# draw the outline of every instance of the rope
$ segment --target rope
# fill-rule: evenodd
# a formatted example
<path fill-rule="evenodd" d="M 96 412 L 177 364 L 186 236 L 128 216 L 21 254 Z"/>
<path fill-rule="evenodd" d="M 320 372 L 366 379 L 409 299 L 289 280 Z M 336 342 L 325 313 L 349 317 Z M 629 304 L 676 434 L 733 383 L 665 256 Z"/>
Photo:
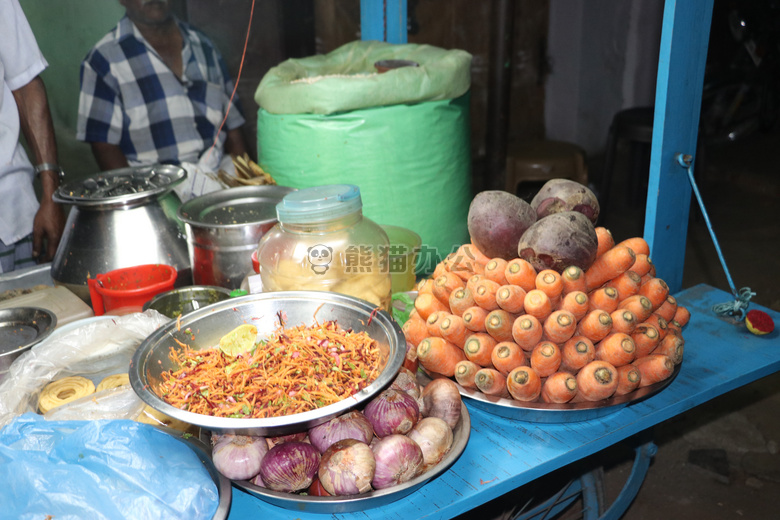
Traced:
<path fill-rule="evenodd" d="M 693 157 L 690 155 L 677 154 L 677 160 L 680 165 L 687 169 L 688 177 L 706 224 L 707 229 L 711 236 L 719 259 L 726 275 L 728 283 L 735 298 L 733 302 L 717 304 L 712 307 L 713 312 L 721 316 L 726 315 L 737 317 L 741 321 L 745 316 L 751 297 L 757 295 L 748 287 L 744 287 L 738 290 L 736 288 L 729 271 L 703 201 L 693 174 Z"/>

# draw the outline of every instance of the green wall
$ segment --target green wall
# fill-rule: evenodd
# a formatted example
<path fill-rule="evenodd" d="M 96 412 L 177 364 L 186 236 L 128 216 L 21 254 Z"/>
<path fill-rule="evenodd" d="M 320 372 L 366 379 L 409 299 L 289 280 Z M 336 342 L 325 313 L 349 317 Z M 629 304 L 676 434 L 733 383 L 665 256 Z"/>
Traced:
<path fill-rule="evenodd" d="M 43 53 L 50 65 L 41 76 L 46 86 L 57 138 L 60 163 L 70 180 L 91 176 L 99 170 L 88 145 L 75 139 L 79 92 L 79 71 L 80 63 L 92 46 L 114 26 L 124 13 L 124 9 L 117 0 L 19 0 Z"/>

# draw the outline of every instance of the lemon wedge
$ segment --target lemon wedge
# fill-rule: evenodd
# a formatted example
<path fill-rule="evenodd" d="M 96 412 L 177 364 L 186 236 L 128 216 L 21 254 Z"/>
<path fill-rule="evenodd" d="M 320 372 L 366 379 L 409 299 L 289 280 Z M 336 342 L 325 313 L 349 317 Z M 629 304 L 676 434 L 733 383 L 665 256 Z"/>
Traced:
<path fill-rule="evenodd" d="M 220 350 L 227 355 L 234 356 L 250 351 L 254 348 L 257 338 L 258 332 L 256 326 L 249 324 L 242 324 L 225 335 L 220 339 L 219 346 Z"/>

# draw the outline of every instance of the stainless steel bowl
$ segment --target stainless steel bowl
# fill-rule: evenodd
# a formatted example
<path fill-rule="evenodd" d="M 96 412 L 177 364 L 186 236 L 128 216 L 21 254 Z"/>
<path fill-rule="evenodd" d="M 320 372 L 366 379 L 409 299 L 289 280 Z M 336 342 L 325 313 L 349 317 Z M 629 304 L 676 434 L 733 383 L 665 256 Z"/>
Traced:
<path fill-rule="evenodd" d="M 151 300 L 144 304 L 143 310 L 153 309 L 172 319 L 188 314 L 203 307 L 228 299 L 231 291 L 225 288 L 216 286 L 189 286 L 171 290 L 157 295 Z"/>
<path fill-rule="evenodd" d="M 54 313 L 46 309 L 35 307 L 16 307 L 12 308 L 0 309 L 0 382 L 2 382 L 9 368 L 18 357 L 51 334 L 57 324 L 57 319 Z"/>
<path fill-rule="evenodd" d="M 283 435 L 305 430 L 366 403 L 390 384 L 403 363 L 406 352 L 406 342 L 400 327 L 386 311 L 379 311 L 371 304 L 363 300 L 331 292 L 305 291 L 287 291 L 253 294 L 220 302 L 182 317 L 161 327 L 144 340 L 134 354 L 129 369 L 130 382 L 135 392 L 151 407 L 162 413 L 213 432 L 268 436 Z M 278 329 L 278 313 L 284 313 L 286 326 L 307 325 L 334 320 L 342 327 L 366 332 L 378 343 L 381 354 L 381 372 L 375 381 L 350 398 L 315 410 L 287 416 L 263 419 L 235 418 L 223 418 L 197 414 L 171 406 L 155 393 L 161 382 L 161 373 L 178 368 L 170 359 L 171 349 L 179 351 L 185 343 L 197 350 L 212 348 L 218 344 L 221 337 L 239 325 L 249 323 L 256 324 L 260 338 L 270 336 Z"/>

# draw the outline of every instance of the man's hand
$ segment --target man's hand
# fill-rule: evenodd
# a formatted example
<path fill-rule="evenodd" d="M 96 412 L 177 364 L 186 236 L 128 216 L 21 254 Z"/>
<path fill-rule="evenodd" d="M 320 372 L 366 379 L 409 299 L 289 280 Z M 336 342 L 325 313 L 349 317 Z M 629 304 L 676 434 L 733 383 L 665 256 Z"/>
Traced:
<path fill-rule="evenodd" d="M 52 260 L 62 237 L 65 220 L 63 211 L 60 205 L 55 203 L 49 198 L 44 198 L 41 202 L 40 207 L 34 218 L 33 229 L 33 257 L 40 263 L 48 262 Z M 47 247 L 43 250 L 44 245 Z"/>

